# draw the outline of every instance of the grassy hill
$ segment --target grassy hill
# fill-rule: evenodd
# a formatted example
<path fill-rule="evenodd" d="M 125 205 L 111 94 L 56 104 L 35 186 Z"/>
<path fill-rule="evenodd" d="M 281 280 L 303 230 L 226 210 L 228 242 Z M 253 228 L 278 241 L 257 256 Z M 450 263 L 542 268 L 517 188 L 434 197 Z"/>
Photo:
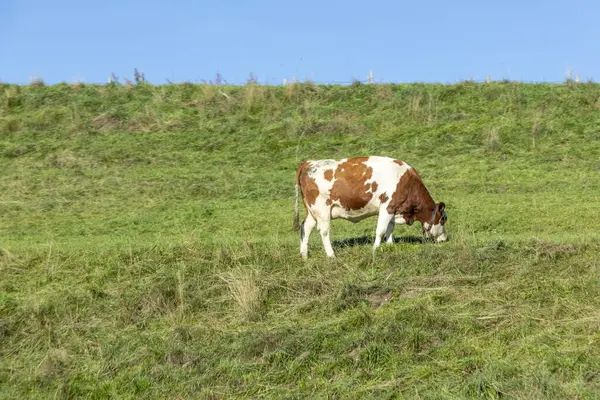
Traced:
<path fill-rule="evenodd" d="M 456 85 L 417 84 L 332 86 L 297 84 L 284 87 L 191 85 L 0 85 L 0 398 L 138 398 L 274 398 L 594 398 L 600 389 L 600 202 L 600 84 L 541 84 L 464 82 Z M 449 243 L 420 243 L 418 225 L 396 228 L 397 243 L 373 254 L 370 244 L 377 220 L 370 219 L 357 224 L 335 220 L 331 231 L 338 260 L 327 261 L 317 233 L 311 239 L 308 262 L 299 258 L 299 235 L 292 230 L 295 167 L 304 159 L 373 155 L 396 156 L 417 169 L 435 200 L 447 203 Z"/>

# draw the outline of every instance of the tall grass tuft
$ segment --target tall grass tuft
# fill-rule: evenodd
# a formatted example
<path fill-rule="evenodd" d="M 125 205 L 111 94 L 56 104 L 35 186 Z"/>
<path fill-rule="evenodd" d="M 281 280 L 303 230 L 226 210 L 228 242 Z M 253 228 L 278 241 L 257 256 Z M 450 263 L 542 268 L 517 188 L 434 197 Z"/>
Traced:
<path fill-rule="evenodd" d="M 236 268 L 218 276 L 226 284 L 230 297 L 235 303 L 242 318 L 249 320 L 254 320 L 259 316 L 261 309 L 261 290 L 256 271 L 252 269 L 248 269 Z"/>

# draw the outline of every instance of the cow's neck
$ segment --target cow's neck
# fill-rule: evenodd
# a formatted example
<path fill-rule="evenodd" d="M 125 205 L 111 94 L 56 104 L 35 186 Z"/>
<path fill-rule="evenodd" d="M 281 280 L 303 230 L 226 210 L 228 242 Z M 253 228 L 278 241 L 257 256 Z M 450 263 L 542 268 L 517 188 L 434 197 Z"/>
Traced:
<path fill-rule="evenodd" d="M 401 178 L 398 184 L 396 191 L 392 197 L 391 207 L 387 211 L 400 213 L 409 225 L 416 221 L 423 223 L 429 223 L 432 214 L 436 206 L 434 201 L 415 170 L 409 168 Z M 395 195 L 399 197 L 398 203 L 396 201 Z"/>
<path fill-rule="evenodd" d="M 431 217 L 435 209 L 436 205 L 434 201 L 424 185 L 421 185 L 419 196 L 417 196 L 418 200 L 414 207 L 414 219 L 422 223 L 430 223 Z"/>

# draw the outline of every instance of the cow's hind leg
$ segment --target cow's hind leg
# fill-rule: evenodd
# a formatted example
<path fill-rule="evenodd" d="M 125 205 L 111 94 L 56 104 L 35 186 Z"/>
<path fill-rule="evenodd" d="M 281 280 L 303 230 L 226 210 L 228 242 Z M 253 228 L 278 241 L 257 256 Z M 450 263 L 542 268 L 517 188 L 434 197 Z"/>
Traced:
<path fill-rule="evenodd" d="M 319 218 L 318 222 L 318 226 L 321 236 L 324 248 L 326 253 L 328 257 L 335 257 L 335 255 L 331 244 L 330 237 L 330 232 L 331 220 L 329 216 L 323 218 Z"/>
<path fill-rule="evenodd" d="M 381 210 L 379 214 L 374 245 L 373 248 L 375 249 L 380 246 L 382 237 L 386 232 L 389 228 L 390 223 L 393 223 L 393 219 L 394 215 L 389 213 L 385 210 Z"/>
<path fill-rule="evenodd" d="M 393 220 L 388 224 L 387 229 L 385 234 L 385 238 L 384 238 L 387 244 L 392 244 L 393 242 L 393 234 L 392 236 L 395 227 L 395 223 Z"/>
<path fill-rule="evenodd" d="M 301 238 L 300 253 L 303 258 L 307 258 L 308 252 L 308 244 L 310 235 L 317 222 L 313 216 L 308 212 L 306 217 L 301 226 Z"/>

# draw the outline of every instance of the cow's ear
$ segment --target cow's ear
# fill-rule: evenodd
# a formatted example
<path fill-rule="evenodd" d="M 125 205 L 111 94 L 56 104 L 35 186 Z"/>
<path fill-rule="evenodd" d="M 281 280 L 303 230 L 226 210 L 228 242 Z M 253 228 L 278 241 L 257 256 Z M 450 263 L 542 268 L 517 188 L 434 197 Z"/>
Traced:
<path fill-rule="evenodd" d="M 438 202 L 438 210 L 440 214 L 443 213 L 443 212 L 445 208 L 445 204 L 444 202 L 440 202 L 439 204 Z"/>

